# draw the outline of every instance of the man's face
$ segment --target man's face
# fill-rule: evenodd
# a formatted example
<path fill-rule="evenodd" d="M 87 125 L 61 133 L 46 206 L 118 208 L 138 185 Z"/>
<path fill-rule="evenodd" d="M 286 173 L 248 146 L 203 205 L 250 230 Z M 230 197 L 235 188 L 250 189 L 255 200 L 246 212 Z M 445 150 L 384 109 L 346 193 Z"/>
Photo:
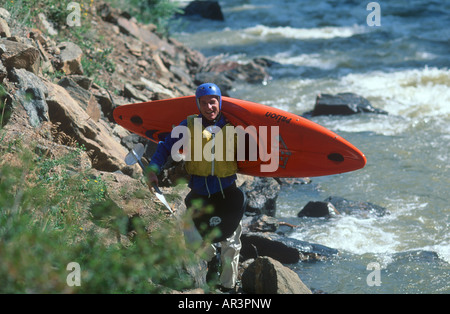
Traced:
<path fill-rule="evenodd" d="M 210 95 L 206 95 L 199 98 L 200 112 L 206 119 L 211 121 L 212 120 L 216 119 L 219 114 L 220 111 L 219 106 L 219 101 L 217 97 L 218 96 Z"/>

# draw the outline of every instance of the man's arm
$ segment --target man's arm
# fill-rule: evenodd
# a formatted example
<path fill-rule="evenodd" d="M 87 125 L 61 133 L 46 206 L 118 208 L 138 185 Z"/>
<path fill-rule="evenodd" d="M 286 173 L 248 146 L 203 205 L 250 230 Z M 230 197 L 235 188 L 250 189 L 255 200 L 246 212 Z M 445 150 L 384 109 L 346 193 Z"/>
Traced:
<path fill-rule="evenodd" d="M 178 141 L 182 139 L 182 133 L 177 137 L 173 137 L 171 132 L 164 140 L 159 142 L 156 150 L 152 157 L 150 162 L 147 168 L 147 175 L 149 187 L 151 189 L 153 184 L 158 185 L 158 180 L 157 176 L 161 171 L 162 168 L 167 161 L 169 156 L 171 153 L 172 146 Z M 183 120 L 179 125 L 187 126 L 187 120 Z"/>

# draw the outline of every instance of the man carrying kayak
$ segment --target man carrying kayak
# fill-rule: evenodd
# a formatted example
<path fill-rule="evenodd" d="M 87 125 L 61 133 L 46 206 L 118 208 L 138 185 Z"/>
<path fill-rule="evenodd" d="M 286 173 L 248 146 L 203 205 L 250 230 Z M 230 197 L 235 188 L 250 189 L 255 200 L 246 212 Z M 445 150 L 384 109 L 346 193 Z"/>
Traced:
<path fill-rule="evenodd" d="M 239 255 L 241 247 L 241 221 L 244 211 L 245 195 L 236 185 L 238 167 L 235 154 L 234 159 L 213 157 L 215 152 L 226 152 L 226 140 L 214 140 L 220 135 L 222 139 L 229 138 L 226 134 L 229 124 L 222 112 L 222 99 L 221 92 L 218 86 L 212 83 L 206 83 L 199 86 L 196 91 L 196 101 L 200 114 L 192 115 L 179 124 L 189 130 L 187 139 L 173 132 L 162 141 L 158 143 L 157 149 L 151 159 L 147 176 L 150 186 L 158 183 L 157 175 L 167 160 L 175 143 L 182 140 L 193 148 L 196 144 L 201 146 L 201 152 L 204 152 L 204 147 L 211 148 L 212 157 L 206 158 L 201 153 L 201 158 L 194 154 L 196 149 L 191 149 L 189 153 L 191 158 L 185 158 L 185 168 L 190 177 L 189 186 L 191 190 L 184 200 L 188 209 L 192 210 L 192 218 L 196 228 L 205 241 L 212 243 L 220 243 L 221 248 L 220 257 L 222 264 L 222 271 L 220 277 L 220 285 L 223 290 L 234 289 L 237 280 Z M 217 253 L 215 245 L 211 244 L 207 251 L 207 260 L 213 260 Z M 236 148 L 236 138 L 232 136 L 234 140 L 234 148 Z M 215 147 L 219 145 L 224 147 Z"/>

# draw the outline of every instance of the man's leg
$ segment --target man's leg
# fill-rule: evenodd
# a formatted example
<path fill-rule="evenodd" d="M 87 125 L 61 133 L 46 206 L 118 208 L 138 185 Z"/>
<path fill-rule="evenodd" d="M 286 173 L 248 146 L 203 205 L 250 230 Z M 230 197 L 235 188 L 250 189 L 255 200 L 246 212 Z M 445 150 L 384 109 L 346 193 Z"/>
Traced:
<path fill-rule="evenodd" d="M 237 228 L 231 237 L 227 238 L 225 241 L 221 242 L 221 250 L 222 272 L 220 278 L 221 285 L 225 288 L 234 288 L 236 284 L 238 273 L 239 254 L 242 246 L 240 239 L 242 232 L 242 227 L 240 222 Z"/>

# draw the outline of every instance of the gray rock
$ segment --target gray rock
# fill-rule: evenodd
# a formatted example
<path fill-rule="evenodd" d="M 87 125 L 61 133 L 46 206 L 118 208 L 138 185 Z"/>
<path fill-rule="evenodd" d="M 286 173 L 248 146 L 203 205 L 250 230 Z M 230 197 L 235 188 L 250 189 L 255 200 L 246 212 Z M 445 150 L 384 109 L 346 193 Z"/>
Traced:
<path fill-rule="evenodd" d="M 66 89 L 69 93 L 79 104 L 89 115 L 94 121 L 98 121 L 101 117 L 101 111 L 100 106 L 97 102 L 96 99 L 91 92 L 82 87 L 80 84 L 76 83 L 72 76 L 66 76 L 59 81 L 58 84 Z"/>
<path fill-rule="evenodd" d="M 312 112 L 307 113 L 313 116 L 326 115 L 350 115 L 360 113 L 364 113 L 387 114 L 387 112 L 373 107 L 368 100 L 360 96 L 353 93 L 340 93 L 336 95 L 324 94 L 319 94 L 316 98 L 316 103 L 314 108 Z"/>
<path fill-rule="evenodd" d="M 7 74 L 7 70 L 6 68 L 1 61 L 0 59 L 0 83 L 6 78 L 8 73 Z"/>
<path fill-rule="evenodd" d="M 76 74 L 83 75 L 83 69 L 81 64 L 81 60 L 83 53 L 80 47 L 75 44 L 71 42 L 63 42 L 57 46 L 61 52 L 59 56 L 61 61 L 60 66 L 59 64 L 59 69 L 63 70 L 67 74 Z"/>
<path fill-rule="evenodd" d="M 276 218 L 265 215 L 259 215 L 261 216 L 257 216 L 251 217 L 250 223 L 249 221 L 248 225 L 248 229 L 252 232 L 276 232 L 280 224 Z"/>
<path fill-rule="evenodd" d="M 269 257 L 259 257 L 247 267 L 242 276 L 242 285 L 243 289 L 246 293 L 257 294 L 312 294 L 311 290 L 303 283 L 295 272 L 284 266 L 279 262 Z"/>
<path fill-rule="evenodd" d="M 4 65 L 9 71 L 14 68 L 19 69 L 25 69 L 37 75 L 40 63 L 40 55 L 38 49 L 30 45 L 4 39 L 0 39 L 0 51 L 1 59 Z"/>
<path fill-rule="evenodd" d="M 242 235 L 241 238 L 242 245 L 241 254 L 245 259 L 251 258 L 255 258 L 259 256 L 269 256 L 279 261 L 284 264 L 294 264 L 300 261 L 314 261 L 334 256 L 339 253 L 337 250 L 321 245 L 286 237 L 273 233 L 254 233 L 250 232 Z"/>
<path fill-rule="evenodd" d="M 340 214 L 344 213 L 350 215 L 359 215 L 364 217 L 369 215 L 381 217 L 389 213 L 386 208 L 380 206 L 369 202 L 355 201 L 345 199 L 341 197 L 331 196 L 324 200 L 324 202 L 328 202 L 332 204 Z"/>
<path fill-rule="evenodd" d="M 276 201 L 278 194 L 280 190 L 280 186 L 277 181 L 272 178 L 262 177 L 257 177 L 253 179 L 255 180 L 246 181 L 241 187 L 246 194 L 248 202 L 246 209 L 247 213 L 261 214 L 265 214 L 269 216 L 275 216 L 276 210 Z"/>
<path fill-rule="evenodd" d="M 49 121 L 48 106 L 45 99 L 48 91 L 45 85 L 40 78 L 24 69 L 17 69 L 13 68 L 10 73 L 11 76 L 11 80 L 18 83 L 19 89 L 16 94 L 16 97 L 23 106 L 27 112 L 30 124 L 34 127 L 39 126 L 44 121 Z"/>
<path fill-rule="evenodd" d="M 297 216 L 300 217 L 328 217 L 333 216 L 339 214 L 339 213 L 332 203 L 328 202 L 314 202 L 312 201 L 307 203 L 303 209 L 299 212 Z"/>
<path fill-rule="evenodd" d="M 0 37 L 11 37 L 11 33 L 7 22 L 6 20 L 0 17 Z"/>
<path fill-rule="evenodd" d="M 0 8 L 0 18 L 2 18 L 8 22 L 9 22 L 11 16 L 10 12 L 3 8 Z"/>

